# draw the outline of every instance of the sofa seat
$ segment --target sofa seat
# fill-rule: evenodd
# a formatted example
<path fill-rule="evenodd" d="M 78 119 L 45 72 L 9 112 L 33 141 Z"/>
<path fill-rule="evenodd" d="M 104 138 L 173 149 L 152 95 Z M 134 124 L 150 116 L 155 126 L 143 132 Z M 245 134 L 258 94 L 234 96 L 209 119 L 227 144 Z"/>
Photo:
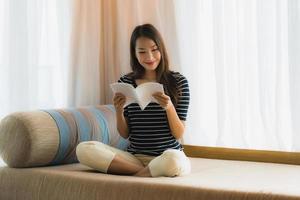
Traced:
<path fill-rule="evenodd" d="M 51 199 L 58 200 L 94 200 L 98 199 L 111 200 L 120 199 L 124 200 L 129 199 L 147 200 L 184 199 L 191 200 L 195 199 L 200 200 L 210 200 L 219 199 L 226 200 L 275 199 L 281 200 L 292 199 L 300 199 L 300 166 L 294 165 L 268 163 L 199 158 L 190 158 L 192 165 L 192 174 L 183 177 L 167 178 L 169 177 L 149 178 L 145 178 L 129 176 L 110 175 L 97 172 L 89 168 L 78 163 L 54 166 L 27 168 L 10 168 L 4 166 L 0 168 L 0 200 L 47 200 Z"/>

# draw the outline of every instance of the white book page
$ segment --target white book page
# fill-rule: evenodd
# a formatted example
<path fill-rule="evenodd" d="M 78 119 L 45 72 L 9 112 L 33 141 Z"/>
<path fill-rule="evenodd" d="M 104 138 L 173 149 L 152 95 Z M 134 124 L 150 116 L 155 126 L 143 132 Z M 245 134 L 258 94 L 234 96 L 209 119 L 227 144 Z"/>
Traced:
<path fill-rule="evenodd" d="M 131 85 L 126 83 L 114 83 L 110 85 L 114 94 L 117 93 L 121 93 L 126 97 L 126 101 L 124 107 L 132 103 L 137 103 L 138 101 L 138 97 L 136 93 L 136 89 Z"/>
<path fill-rule="evenodd" d="M 136 88 L 136 92 L 138 97 L 138 103 L 143 111 L 147 105 L 151 102 L 155 102 L 158 103 L 157 101 L 152 95 L 157 92 L 161 92 L 164 93 L 163 86 L 162 84 L 154 82 L 147 82 L 149 83 L 144 83 L 140 85 Z"/>

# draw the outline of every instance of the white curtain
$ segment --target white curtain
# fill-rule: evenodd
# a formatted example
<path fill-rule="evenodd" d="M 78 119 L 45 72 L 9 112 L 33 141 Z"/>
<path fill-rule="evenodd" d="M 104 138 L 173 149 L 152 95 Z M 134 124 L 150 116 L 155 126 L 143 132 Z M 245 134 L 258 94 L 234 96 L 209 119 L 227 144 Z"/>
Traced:
<path fill-rule="evenodd" d="M 130 71 L 129 62 L 129 38 L 134 26 L 144 23 L 152 23 L 159 29 L 165 40 L 171 62 L 171 69 L 182 72 L 189 80 L 191 92 L 191 103 L 184 142 L 188 144 L 274 150 L 300 150 L 300 67 L 300 38 L 300 3 L 296 0 L 176 0 L 59 0 L 0 0 L 0 119 L 9 113 L 15 111 L 45 108 L 51 108 L 111 103 L 112 94 L 108 84 L 116 81 L 121 75 Z"/>
<path fill-rule="evenodd" d="M 67 83 L 67 67 L 65 58 L 68 53 L 68 43 L 70 23 L 69 10 L 67 3 L 57 4 L 59 2 L 54 1 L 40 0 L 21 1 L 15 0 L 0 0 L 0 7 L 0 89 L 1 93 L 0 98 L 0 119 L 9 113 L 16 111 L 27 110 L 41 108 L 49 108 L 66 106 L 66 97 L 65 95 Z"/>
<path fill-rule="evenodd" d="M 230 0 L 226 1 L 214 0 L 197 0 L 183 1 L 177 0 L 176 5 L 176 19 L 180 50 L 180 64 L 182 72 L 187 76 L 190 82 L 191 96 L 191 103 L 185 143 L 196 145 L 278 150 L 291 151 L 300 150 L 300 138 L 299 134 L 300 112 L 299 106 L 300 98 L 300 40 L 299 35 L 300 31 L 300 2 L 293 0 L 268 0 L 264 1 L 244 0 Z"/>
<path fill-rule="evenodd" d="M 100 103 L 99 65 L 100 59 L 99 51 L 100 13 L 100 1 L 96 0 L 83 1 L 77 0 L 26 0 L 22 1 L 16 0 L 0 0 L 0 89 L 1 93 L 0 98 L 0 119 L 12 112 L 17 111 L 39 109 L 89 105 Z"/>

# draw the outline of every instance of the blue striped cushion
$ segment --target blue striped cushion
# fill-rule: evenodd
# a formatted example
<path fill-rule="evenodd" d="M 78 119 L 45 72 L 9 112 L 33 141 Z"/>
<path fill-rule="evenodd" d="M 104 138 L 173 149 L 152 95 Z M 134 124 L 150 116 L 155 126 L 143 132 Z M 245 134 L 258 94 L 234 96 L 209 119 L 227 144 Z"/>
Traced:
<path fill-rule="evenodd" d="M 102 142 L 121 149 L 125 149 L 128 144 L 127 140 L 123 139 L 119 134 L 116 128 L 115 110 L 112 105 L 102 105 L 100 106 L 93 106 L 69 109 L 56 109 L 31 112 L 25 112 L 13 113 L 2 120 L 0 126 L 0 154 L 8 165 L 12 167 L 26 167 L 52 165 L 77 162 L 76 153 L 76 147 L 80 142 L 93 140 Z M 19 138 L 17 141 L 15 138 Z"/>

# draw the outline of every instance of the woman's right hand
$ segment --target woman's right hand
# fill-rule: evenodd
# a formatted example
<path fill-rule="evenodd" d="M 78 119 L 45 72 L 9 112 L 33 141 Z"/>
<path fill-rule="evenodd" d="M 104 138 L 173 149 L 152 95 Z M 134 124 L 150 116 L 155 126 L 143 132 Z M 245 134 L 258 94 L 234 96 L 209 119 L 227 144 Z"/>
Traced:
<path fill-rule="evenodd" d="M 122 112 L 122 114 L 124 110 L 123 106 L 124 107 L 126 101 L 126 97 L 121 93 L 115 93 L 114 97 L 113 98 L 113 103 L 115 108 L 117 112 Z"/>

